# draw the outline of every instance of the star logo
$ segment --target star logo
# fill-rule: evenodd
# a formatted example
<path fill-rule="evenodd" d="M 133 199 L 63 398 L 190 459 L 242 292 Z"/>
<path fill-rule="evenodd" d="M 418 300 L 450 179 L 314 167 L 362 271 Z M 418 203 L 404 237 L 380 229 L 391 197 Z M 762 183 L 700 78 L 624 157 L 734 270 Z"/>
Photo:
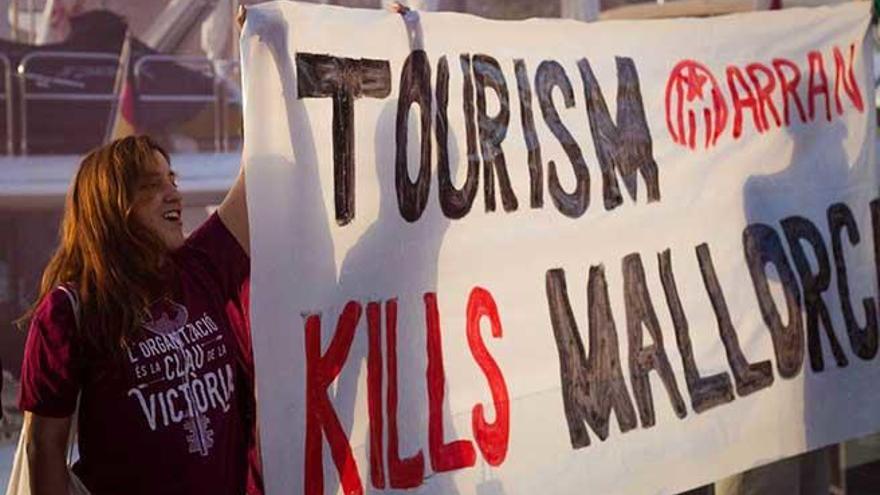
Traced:
<path fill-rule="evenodd" d="M 697 67 L 691 65 L 686 68 L 686 76 L 684 77 L 684 81 L 687 86 L 687 101 L 692 101 L 698 97 L 701 101 L 703 98 L 703 88 L 708 79 L 708 77 L 700 73 Z"/>
<path fill-rule="evenodd" d="M 667 129 L 673 142 L 694 150 L 701 141 L 706 149 L 715 145 L 726 126 L 728 114 L 727 104 L 715 78 L 706 66 L 694 60 L 684 60 L 676 64 L 670 74 L 666 88 L 665 100 Z"/>

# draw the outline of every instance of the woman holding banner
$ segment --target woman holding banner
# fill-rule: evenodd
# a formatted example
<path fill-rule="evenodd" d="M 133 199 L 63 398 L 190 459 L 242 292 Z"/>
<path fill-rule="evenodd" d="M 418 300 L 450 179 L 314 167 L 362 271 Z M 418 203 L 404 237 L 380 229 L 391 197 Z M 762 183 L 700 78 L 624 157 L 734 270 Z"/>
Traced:
<path fill-rule="evenodd" d="M 216 212 L 185 240 L 181 220 L 181 198 L 167 153 L 149 137 L 123 137 L 86 155 L 70 189 L 62 221 L 60 244 L 44 272 L 37 302 L 27 317 L 30 323 L 22 371 L 21 409 L 27 412 L 30 427 L 25 439 L 32 494 L 67 493 L 71 477 L 77 477 L 92 494 L 262 493 L 260 478 L 251 459 L 256 459 L 253 388 L 253 368 L 245 308 L 249 275 L 248 224 L 242 173 Z M 78 425 L 80 457 L 70 475 L 66 465 L 68 432 Z"/>

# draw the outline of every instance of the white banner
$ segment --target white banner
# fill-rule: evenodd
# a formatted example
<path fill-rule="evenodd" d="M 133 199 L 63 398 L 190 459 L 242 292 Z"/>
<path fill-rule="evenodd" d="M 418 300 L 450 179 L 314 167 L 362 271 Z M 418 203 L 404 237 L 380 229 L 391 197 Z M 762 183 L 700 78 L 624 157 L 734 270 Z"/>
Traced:
<path fill-rule="evenodd" d="M 268 494 L 405 491 L 440 494 L 673 493 L 760 464 L 880 429 L 877 256 L 880 251 L 880 206 L 874 160 L 875 121 L 868 2 L 825 8 L 763 12 L 699 20 L 582 23 L 564 20 L 491 21 L 450 13 L 394 15 L 386 12 L 281 2 L 252 7 L 243 35 L 247 183 L 252 237 L 252 319 L 257 369 L 262 447 Z"/>

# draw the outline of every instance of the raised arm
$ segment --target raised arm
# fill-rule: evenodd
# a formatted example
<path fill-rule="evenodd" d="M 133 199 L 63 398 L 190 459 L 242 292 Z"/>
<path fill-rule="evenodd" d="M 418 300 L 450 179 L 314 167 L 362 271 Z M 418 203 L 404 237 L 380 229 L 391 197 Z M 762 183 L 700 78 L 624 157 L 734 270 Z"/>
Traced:
<path fill-rule="evenodd" d="M 249 223 L 245 187 L 245 170 L 243 164 L 237 178 L 218 209 L 218 215 L 226 227 L 230 231 L 247 254 L 250 255 L 249 242 Z"/>
<path fill-rule="evenodd" d="M 246 253 L 250 256 L 249 241 L 249 222 L 247 209 L 244 164 L 242 164 L 237 179 L 218 209 L 218 214 L 221 220 L 234 236 Z M 244 23 L 246 19 L 247 11 L 244 5 L 239 5 L 236 20 L 239 29 L 243 28 Z"/>

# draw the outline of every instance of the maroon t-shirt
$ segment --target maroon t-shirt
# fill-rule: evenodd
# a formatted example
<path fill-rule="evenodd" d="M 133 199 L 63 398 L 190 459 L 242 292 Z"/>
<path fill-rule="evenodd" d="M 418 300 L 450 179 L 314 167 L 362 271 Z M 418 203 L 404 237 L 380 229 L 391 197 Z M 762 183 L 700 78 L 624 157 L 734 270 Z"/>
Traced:
<path fill-rule="evenodd" d="M 67 417 L 75 411 L 78 392 L 82 391 L 78 421 L 80 458 L 73 469 L 93 494 L 226 494 L 259 493 L 259 482 L 249 470 L 248 463 L 254 455 L 252 369 L 245 303 L 250 260 L 215 213 L 188 238 L 184 246 L 172 254 L 177 281 L 176 295 L 153 302 L 143 327 L 142 337 L 130 343 L 124 360 L 89 357 L 71 336 L 76 324 L 71 304 L 63 289 L 52 290 L 38 306 L 29 331 L 22 370 L 20 409 L 51 417 Z"/>

